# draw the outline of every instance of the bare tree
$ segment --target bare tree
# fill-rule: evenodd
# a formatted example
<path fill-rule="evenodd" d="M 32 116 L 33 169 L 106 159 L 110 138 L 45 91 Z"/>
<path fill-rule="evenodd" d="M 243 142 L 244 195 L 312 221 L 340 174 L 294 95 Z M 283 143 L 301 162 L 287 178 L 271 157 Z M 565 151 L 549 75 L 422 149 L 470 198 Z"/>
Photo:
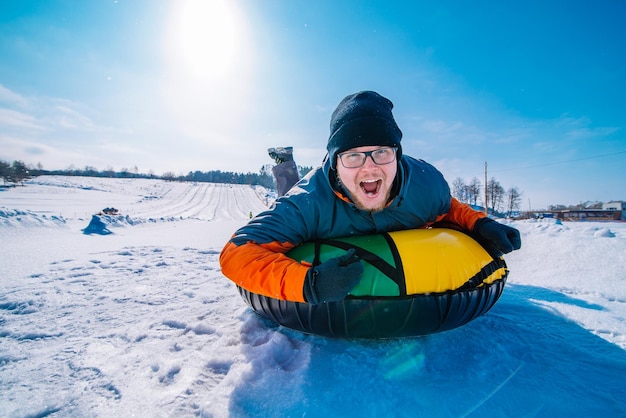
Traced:
<path fill-rule="evenodd" d="M 460 201 L 460 202 L 470 204 L 476 206 L 481 192 L 482 187 L 480 181 L 476 177 L 472 178 L 471 182 L 469 184 L 465 184 L 464 180 L 458 176 L 452 184 L 452 195 Z"/>
<path fill-rule="evenodd" d="M 480 195 L 482 188 L 480 181 L 475 177 L 474 176 L 468 185 L 467 184 L 468 203 L 472 203 L 475 207 L 477 204 L 478 199 Z"/>
<path fill-rule="evenodd" d="M 506 194 L 507 215 L 511 216 L 512 212 L 519 209 L 521 204 L 521 197 L 522 193 L 515 187 L 511 187 Z"/>
<path fill-rule="evenodd" d="M 163 179 L 167 181 L 173 181 L 176 179 L 176 175 L 175 173 L 171 171 L 166 171 L 168 172 L 163 173 L 161 177 Z"/>
<path fill-rule="evenodd" d="M 458 200 L 463 203 L 468 203 L 467 188 L 464 182 L 465 181 L 458 176 L 454 181 L 452 185 L 452 195 Z"/>
<path fill-rule="evenodd" d="M 31 178 L 31 173 L 25 163 L 21 161 L 16 160 L 11 164 L 4 161 L 0 161 L 0 176 L 2 177 L 4 184 L 11 183 L 17 184 L 18 183 L 24 184 L 24 180 Z"/>
<path fill-rule="evenodd" d="M 12 177 L 11 169 L 11 165 L 7 162 L 0 160 L 0 175 L 2 178 L 5 185 L 9 182 L 11 181 Z"/>
<path fill-rule="evenodd" d="M 24 162 L 15 160 L 12 164 L 12 169 L 13 181 L 16 183 L 22 183 L 23 186 L 24 180 L 25 180 L 30 178 L 30 173 L 27 167 Z"/>
<path fill-rule="evenodd" d="M 505 190 L 501 185 L 496 179 L 492 177 L 487 184 L 487 202 L 485 202 L 485 206 L 490 209 L 494 213 L 499 210 L 504 200 Z"/>

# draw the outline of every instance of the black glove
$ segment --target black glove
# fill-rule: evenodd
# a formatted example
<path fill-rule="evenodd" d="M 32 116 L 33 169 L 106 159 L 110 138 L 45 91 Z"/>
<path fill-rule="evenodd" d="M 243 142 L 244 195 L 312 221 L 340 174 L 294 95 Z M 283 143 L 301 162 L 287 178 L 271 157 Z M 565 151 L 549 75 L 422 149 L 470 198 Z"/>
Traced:
<path fill-rule="evenodd" d="M 500 256 L 504 253 L 508 253 L 521 248 L 521 239 L 519 231 L 516 229 L 500 223 L 488 218 L 481 218 L 476 223 L 473 229 L 473 232 L 477 240 L 491 255 Z"/>
<path fill-rule="evenodd" d="M 343 256 L 330 259 L 316 266 L 310 268 L 305 278 L 303 291 L 305 299 L 308 303 L 316 305 L 320 303 L 342 301 L 360 280 L 364 267 L 354 249 L 350 249 Z"/>

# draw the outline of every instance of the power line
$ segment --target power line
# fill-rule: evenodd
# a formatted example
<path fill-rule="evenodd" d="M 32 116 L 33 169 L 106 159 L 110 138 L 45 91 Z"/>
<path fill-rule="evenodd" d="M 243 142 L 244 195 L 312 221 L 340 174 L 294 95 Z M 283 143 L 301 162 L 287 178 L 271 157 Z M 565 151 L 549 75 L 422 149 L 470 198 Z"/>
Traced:
<path fill-rule="evenodd" d="M 599 155 L 563 161 L 546 163 L 527 166 L 491 170 L 493 172 L 510 171 L 512 170 L 525 169 L 555 165 L 563 164 L 567 163 L 580 161 L 593 159 L 622 154 L 626 154 L 626 150 L 622 151 L 611 153 Z"/>

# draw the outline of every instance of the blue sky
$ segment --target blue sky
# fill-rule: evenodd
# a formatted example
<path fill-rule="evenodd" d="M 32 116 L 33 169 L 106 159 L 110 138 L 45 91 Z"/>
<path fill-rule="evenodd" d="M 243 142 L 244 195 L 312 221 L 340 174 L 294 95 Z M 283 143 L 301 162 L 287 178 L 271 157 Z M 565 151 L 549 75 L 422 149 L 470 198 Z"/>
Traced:
<path fill-rule="evenodd" d="M 11 161 L 17 159 L 49 169 L 92 166 L 101 169 L 137 168 L 141 172 L 235 171 L 256 172 L 271 161 L 265 152 L 269 146 L 293 145 L 298 164 L 317 166 L 324 157 L 330 114 L 342 97 L 359 90 L 375 90 L 393 100 L 395 117 L 404 134 L 403 152 L 435 164 L 452 184 L 455 178 L 482 180 L 486 161 L 489 177 L 495 177 L 505 188 L 516 187 L 523 193 L 523 209 L 588 201 L 626 200 L 626 24 L 626 3 L 620 0 L 586 1 L 306 1 L 302 0 L 164 1 L 157 0 L 79 1 L 2 1 L 0 10 L 0 159 Z"/>

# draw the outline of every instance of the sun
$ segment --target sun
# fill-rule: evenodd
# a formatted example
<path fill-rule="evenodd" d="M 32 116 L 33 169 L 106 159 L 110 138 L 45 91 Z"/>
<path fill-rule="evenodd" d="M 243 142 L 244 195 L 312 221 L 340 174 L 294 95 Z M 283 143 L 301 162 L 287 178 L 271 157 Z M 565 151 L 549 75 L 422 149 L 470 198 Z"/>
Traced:
<path fill-rule="evenodd" d="M 180 66 L 186 72 L 201 80 L 211 81 L 218 80 L 228 75 L 238 64 L 243 54 L 243 24 L 232 3 L 227 0 L 187 0 L 176 3 L 177 7 L 173 16 L 173 23 L 170 35 L 170 45 L 171 56 L 175 61 L 176 66 Z"/>

